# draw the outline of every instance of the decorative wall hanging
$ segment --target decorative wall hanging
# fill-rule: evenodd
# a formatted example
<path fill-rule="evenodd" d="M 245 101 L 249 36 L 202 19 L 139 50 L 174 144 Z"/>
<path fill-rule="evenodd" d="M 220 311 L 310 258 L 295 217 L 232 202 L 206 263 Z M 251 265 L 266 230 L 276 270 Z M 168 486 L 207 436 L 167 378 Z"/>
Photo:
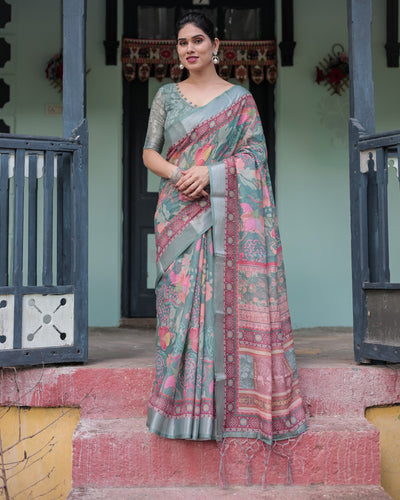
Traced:
<path fill-rule="evenodd" d="M 316 74 L 315 81 L 319 84 L 327 85 L 331 95 L 337 94 L 340 95 L 349 87 L 349 69 L 348 56 L 344 51 L 342 44 L 334 44 L 332 48 L 332 52 L 319 63 L 316 67 Z"/>
<path fill-rule="evenodd" d="M 51 85 L 53 86 L 61 93 L 63 89 L 63 56 L 61 52 L 55 55 L 48 61 L 45 72 L 46 74 L 46 78 L 50 80 Z M 86 70 L 86 76 L 90 72 L 90 68 Z"/>
<path fill-rule="evenodd" d="M 235 77 L 241 83 L 248 79 L 249 75 L 257 85 L 265 79 L 270 83 L 275 83 L 277 76 L 276 42 L 272 39 L 266 41 L 221 41 L 218 53 L 220 60 L 218 70 L 221 77 L 227 80 L 231 77 Z M 122 62 L 124 76 L 129 82 L 138 77 L 140 81 L 147 81 L 152 73 L 161 82 L 167 75 L 175 82 L 180 80 L 182 76 L 182 71 L 179 67 L 179 61 L 177 53 L 175 40 L 151 40 L 124 38 L 122 42 Z"/>
<path fill-rule="evenodd" d="M 50 80 L 51 85 L 52 85 L 60 92 L 62 92 L 63 82 L 63 63 L 62 52 L 55 55 L 48 61 L 45 72 L 46 72 L 46 78 Z"/>

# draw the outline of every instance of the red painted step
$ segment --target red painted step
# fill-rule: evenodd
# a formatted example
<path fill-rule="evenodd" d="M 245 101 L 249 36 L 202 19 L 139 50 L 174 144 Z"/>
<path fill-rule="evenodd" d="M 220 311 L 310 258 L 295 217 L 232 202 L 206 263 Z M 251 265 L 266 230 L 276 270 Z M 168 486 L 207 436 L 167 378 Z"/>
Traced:
<path fill-rule="evenodd" d="M 398 403 L 400 392 L 400 370 L 388 365 L 357 365 L 321 367 L 321 361 L 318 366 L 305 367 L 299 370 L 299 376 L 300 386 L 307 412 L 310 416 L 323 415 L 335 415 L 358 416 L 363 417 L 368 407 Z"/>
<path fill-rule="evenodd" d="M 73 442 L 73 488 L 94 487 L 98 488 L 140 486 L 184 486 L 219 485 L 220 452 L 215 442 L 194 442 L 161 438 L 150 433 L 147 429 L 143 418 L 106 420 L 82 419 L 76 430 Z M 299 485 L 323 484 L 328 485 L 380 485 L 379 435 L 378 430 L 363 418 L 316 417 L 309 419 L 309 431 L 299 439 L 278 443 L 270 455 L 266 478 L 267 484 L 285 484 L 288 478 L 287 455 L 290 459 L 293 483 Z M 228 440 L 224 463 L 225 479 L 229 485 L 248 485 L 248 464 L 244 453 L 235 440 Z M 251 462 L 252 484 L 261 484 L 264 470 L 264 460 L 269 452 L 259 443 L 255 443 L 255 456 Z M 246 440 L 238 440 L 244 448 Z"/>
<path fill-rule="evenodd" d="M 4 404 L 19 400 L 23 405 L 44 407 L 71 406 L 81 406 L 81 418 L 104 419 L 143 417 L 146 413 L 148 400 L 154 376 L 153 366 L 139 367 L 111 368 L 89 366 L 76 367 L 38 368 L 19 370 L 16 375 L 18 387 L 22 389 L 17 395 L 13 371 L 3 371 L 2 380 L 0 387 L 0 401 Z M 362 366 L 354 365 L 324 368 L 319 365 L 299 368 L 299 379 L 304 402 L 309 416 L 328 415 L 363 417 L 366 407 L 398 403 L 400 391 L 400 371 L 386 366 Z"/>
<path fill-rule="evenodd" d="M 220 455 L 215 442 L 191 442 L 162 439 L 149 433 L 144 424 L 147 402 L 154 376 L 154 352 L 139 336 L 133 342 L 130 331 L 115 352 L 116 340 L 107 334 L 108 351 L 85 366 L 70 366 L 20 369 L 16 372 L 3 368 L 0 389 L 0 401 L 4 404 L 17 402 L 23 405 L 37 407 L 80 406 L 82 419 L 76 430 L 74 440 L 73 474 L 74 488 L 70 498 L 123 499 L 136 498 L 217 498 L 224 496 L 231 498 L 269 498 L 260 487 L 238 487 L 227 491 L 218 487 Z M 379 454 L 378 431 L 364 419 L 365 408 L 377 405 L 398 403 L 400 391 L 400 369 L 392 366 L 359 366 L 352 361 L 352 355 L 335 357 L 325 344 L 340 346 L 343 339 L 337 336 L 328 342 L 329 335 L 318 337 L 318 356 L 305 356 L 304 352 L 315 347 L 315 336 L 310 336 L 298 359 L 298 369 L 301 388 L 309 419 L 309 432 L 297 440 L 278 443 L 267 467 L 268 490 L 274 491 L 273 499 L 388 498 L 379 487 Z M 235 441 L 231 441 L 226 454 L 225 476 L 228 484 L 246 485 L 248 478 L 248 464 L 243 452 Z M 251 462 L 253 484 L 261 484 L 264 469 L 264 453 L 260 448 Z M 290 455 L 294 486 L 284 486 L 287 479 L 287 458 L 281 455 Z M 313 483 L 325 485 L 316 487 Z"/>
<path fill-rule="evenodd" d="M 269 486 L 265 489 L 258 487 L 231 487 L 226 489 L 214 487 L 146 488 L 118 488 L 96 489 L 92 488 L 82 489 L 73 489 L 66 500 L 132 500 L 136 499 L 151 500 L 210 500 L 222 498 L 228 500 L 232 499 L 239 500 L 259 499 L 272 500 L 388 500 L 392 498 L 379 486 L 331 486 L 316 485 L 307 487 L 303 486 Z"/>

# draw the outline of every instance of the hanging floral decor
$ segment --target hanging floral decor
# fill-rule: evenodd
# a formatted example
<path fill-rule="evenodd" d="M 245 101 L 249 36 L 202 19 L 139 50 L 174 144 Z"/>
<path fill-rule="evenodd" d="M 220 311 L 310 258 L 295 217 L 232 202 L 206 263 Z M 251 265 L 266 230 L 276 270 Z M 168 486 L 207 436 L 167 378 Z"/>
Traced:
<path fill-rule="evenodd" d="M 53 86 L 61 93 L 63 89 L 63 56 L 61 52 L 52 57 L 48 62 L 45 71 L 47 80 L 50 80 L 51 85 Z M 86 70 L 86 76 L 90 72 L 90 68 Z"/>
<path fill-rule="evenodd" d="M 332 48 L 332 52 L 319 63 L 316 67 L 316 74 L 315 81 L 320 84 L 327 86 L 332 96 L 335 94 L 341 95 L 349 86 L 349 69 L 348 56 L 344 51 L 342 44 L 335 44 Z"/>
<path fill-rule="evenodd" d="M 242 83 L 250 77 L 256 84 L 260 83 L 265 79 L 272 84 L 276 81 L 277 75 L 276 41 L 272 40 L 265 41 L 221 41 L 218 54 L 220 61 L 218 68 L 220 76 L 227 80 L 233 76 Z M 167 76 L 174 81 L 179 81 L 182 76 L 182 71 L 179 67 L 179 62 L 175 40 L 152 40 L 124 38 L 122 42 L 122 61 L 124 77 L 130 82 L 136 78 L 146 82 L 152 73 L 160 82 Z"/>
<path fill-rule="evenodd" d="M 60 92 L 62 92 L 63 82 L 63 57 L 61 52 L 55 55 L 48 61 L 45 72 L 46 72 L 46 78 L 50 80 L 51 85 L 52 85 Z"/>

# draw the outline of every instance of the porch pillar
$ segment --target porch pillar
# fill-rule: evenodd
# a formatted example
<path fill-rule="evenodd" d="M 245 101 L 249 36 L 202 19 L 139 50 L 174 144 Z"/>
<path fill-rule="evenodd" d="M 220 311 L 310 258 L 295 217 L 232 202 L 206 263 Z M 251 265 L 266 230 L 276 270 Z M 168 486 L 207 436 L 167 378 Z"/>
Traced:
<path fill-rule="evenodd" d="M 86 0 L 69 0 L 63 2 L 63 133 L 64 137 L 71 137 L 73 130 L 80 125 L 86 117 Z"/>
<path fill-rule="evenodd" d="M 350 89 L 349 159 L 350 163 L 350 198 L 351 220 L 352 273 L 353 319 L 354 351 L 356 361 L 364 361 L 360 355 L 362 343 L 367 326 L 367 310 L 365 294 L 361 283 L 369 280 L 368 227 L 367 222 L 368 217 L 367 198 L 368 181 L 366 176 L 360 172 L 360 152 L 358 146 L 359 135 L 366 132 L 373 133 L 375 129 L 374 90 L 372 71 L 372 0 L 347 0 L 348 20 Z"/>
<path fill-rule="evenodd" d="M 350 117 L 357 119 L 364 129 L 366 133 L 373 133 L 375 129 L 374 86 L 373 82 L 372 63 L 372 0 L 348 0 L 348 23 L 350 79 Z"/>
<path fill-rule="evenodd" d="M 356 361 L 363 361 L 361 353 L 368 322 L 366 296 L 363 283 L 373 281 L 383 281 L 378 278 L 378 270 L 385 267 L 380 253 L 376 171 L 371 167 L 367 173 L 362 173 L 360 169 L 360 158 L 359 139 L 361 135 L 373 134 L 375 130 L 374 88 L 372 66 L 372 0 L 347 0 L 348 20 L 350 89 L 349 159 L 350 163 L 350 198 L 351 220 L 352 273 L 354 348 Z"/>
<path fill-rule="evenodd" d="M 88 126 L 86 118 L 86 19 L 87 5 L 86 0 L 66 0 L 62 1 L 63 9 L 63 135 L 67 138 L 74 138 L 81 145 L 81 152 L 79 164 L 74 164 L 74 184 L 72 188 L 73 195 L 71 199 L 72 209 L 70 215 L 66 209 L 62 215 L 62 232 L 61 241 L 69 243 L 70 239 L 70 228 L 75 226 L 77 240 L 80 246 L 80 250 L 73 253 L 73 281 L 76 288 L 75 297 L 75 332 L 82 338 L 83 350 L 87 361 L 88 325 Z"/>

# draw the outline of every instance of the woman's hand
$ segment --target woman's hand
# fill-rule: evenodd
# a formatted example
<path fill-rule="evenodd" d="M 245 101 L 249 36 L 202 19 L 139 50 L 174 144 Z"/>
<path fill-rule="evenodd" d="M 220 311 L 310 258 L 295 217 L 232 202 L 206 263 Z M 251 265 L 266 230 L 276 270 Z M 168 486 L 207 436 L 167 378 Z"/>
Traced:
<path fill-rule="evenodd" d="M 179 180 L 176 184 L 176 188 L 189 200 L 195 200 L 203 197 L 207 197 L 208 193 L 204 189 L 209 183 L 209 172 L 207 166 L 194 166 L 182 172 L 182 175 Z"/>

